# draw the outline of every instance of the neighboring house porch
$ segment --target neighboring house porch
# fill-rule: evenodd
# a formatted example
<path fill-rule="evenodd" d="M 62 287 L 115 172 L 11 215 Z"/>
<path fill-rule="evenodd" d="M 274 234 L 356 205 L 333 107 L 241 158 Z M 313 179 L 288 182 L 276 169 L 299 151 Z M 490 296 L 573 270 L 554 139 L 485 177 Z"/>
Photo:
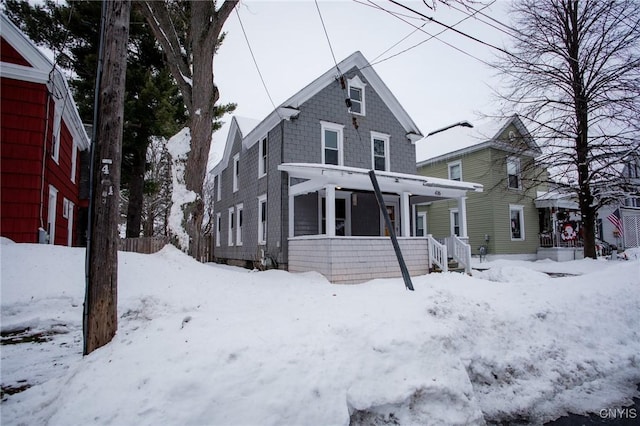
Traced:
<path fill-rule="evenodd" d="M 535 205 L 538 210 L 540 227 L 539 240 L 539 246 L 537 253 L 537 259 L 551 259 L 557 261 L 565 261 L 584 258 L 582 223 L 578 203 L 573 200 L 572 194 L 555 191 L 539 193 L 535 201 Z"/>
<path fill-rule="evenodd" d="M 335 283 L 355 283 L 377 278 L 400 277 L 400 271 L 390 238 L 390 233 L 377 204 L 368 170 L 360 168 L 310 163 L 284 163 L 277 168 L 288 174 L 288 270 L 294 272 L 318 271 Z M 376 171 L 376 177 L 385 201 L 385 205 L 411 276 L 428 273 L 432 265 L 446 262 L 446 248 L 424 233 L 424 227 L 416 219 L 414 205 L 421 203 L 447 199 L 457 199 L 462 229 L 466 229 L 466 195 L 467 191 L 482 192 L 482 185 L 472 183 L 400 173 Z"/>

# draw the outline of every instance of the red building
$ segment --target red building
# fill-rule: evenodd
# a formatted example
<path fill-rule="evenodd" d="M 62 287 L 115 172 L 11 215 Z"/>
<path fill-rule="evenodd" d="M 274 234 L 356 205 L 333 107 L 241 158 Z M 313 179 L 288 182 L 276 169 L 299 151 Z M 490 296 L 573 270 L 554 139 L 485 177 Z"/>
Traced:
<path fill-rule="evenodd" d="M 80 192 L 80 152 L 88 150 L 90 144 L 65 78 L 58 68 L 5 16 L 0 14 L 1 23 L 0 70 L 1 87 L 0 92 L 0 235 L 16 242 L 29 243 L 45 242 L 61 245 L 78 245 L 84 236 L 84 230 L 77 227 L 81 209 L 88 207 L 88 199 L 82 199 Z"/>

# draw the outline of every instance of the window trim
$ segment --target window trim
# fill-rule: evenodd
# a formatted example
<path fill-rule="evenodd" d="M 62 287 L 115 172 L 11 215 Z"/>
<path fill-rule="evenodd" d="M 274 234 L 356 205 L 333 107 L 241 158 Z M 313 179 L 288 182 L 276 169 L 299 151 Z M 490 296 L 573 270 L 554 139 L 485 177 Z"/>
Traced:
<path fill-rule="evenodd" d="M 221 245 L 221 218 L 221 213 L 219 212 L 217 213 L 216 214 L 216 247 L 220 247 Z"/>
<path fill-rule="evenodd" d="M 55 244 L 55 233 L 57 213 L 57 201 L 58 191 L 53 185 L 49 185 L 48 209 L 47 220 L 47 224 L 49 236 L 49 244 Z"/>
<path fill-rule="evenodd" d="M 452 174 L 451 172 L 453 167 L 458 166 L 459 166 L 459 180 L 457 181 L 463 181 L 462 168 L 462 164 L 461 160 L 458 160 L 447 163 L 448 177 L 449 180 L 457 180 L 452 178 Z"/>
<path fill-rule="evenodd" d="M 510 241 L 525 241 L 525 226 L 524 205 L 519 205 L 509 204 L 509 225 Z M 512 214 L 513 210 L 519 212 L 520 218 L 520 238 L 514 238 L 513 233 L 511 229 Z"/>
<path fill-rule="evenodd" d="M 268 225 L 267 222 L 267 195 L 263 194 L 258 197 L 258 210 L 257 214 L 258 222 L 257 220 L 258 226 L 258 236 L 257 240 L 259 245 L 266 245 L 267 241 L 267 234 L 266 229 Z M 262 212 L 262 206 L 263 202 L 265 205 L 265 217 L 263 217 Z"/>
<path fill-rule="evenodd" d="M 59 165 L 59 157 L 61 142 L 61 130 L 63 121 L 62 118 L 64 106 L 64 102 L 60 101 L 54 101 L 54 116 L 52 134 L 52 149 L 51 156 L 55 163 Z"/>
<path fill-rule="evenodd" d="M 379 170 L 375 168 L 375 140 L 382 140 L 384 143 L 385 157 L 384 155 L 385 163 L 385 169 L 381 171 L 390 171 L 390 135 L 378 132 L 371 131 L 371 153 L 372 169 Z"/>
<path fill-rule="evenodd" d="M 450 216 L 450 235 L 454 235 L 459 236 L 461 228 L 460 219 L 459 209 L 457 208 L 451 208 L 450 210 L 449 208 Z M 458 218 L 458 233 L 455 232 L 455 227 L 456 227 L 454 218 L 456 214 Z"/>
<path fill-rule="evenodd" d="M 240 161 L 240 153 L 238 153 L 234 155 L 233 160 L 233 191 L 234 193 L 238 191 L 239 189 L 239 177 L 240 169 L 239 165 Z"/>
<path fill-rule="evenodd" d="M 243 203 L 241 203 L 236 205 L 236 246 L 242 246 L 243 244 L 242 234 L 243 226 Z"/>
<path fill-rule="evenodd" d="M 71 169 L 71 174 L 70 179 L 72 183 L 76 183 L 77 158 L 78 152 L 77 154 L 78 149 L 75 143 L 76 142 L 72 143 L 72 148 Z"/>
<path fill-rule="evenodd" d="M 327 164 L 325 156 L 326 147 L 325 142 L 325 131 L 333 131 L 337 133 L 338 153 L 338 166 L 342 166 L 344 163 L 343 157 L 344 153 L 343 141 L 344 133 L 344 125 L 339 124 L 325 121 L 321 121 L 321 154 L 322 164 Z M 334 148 L 328 148 L 332 150 Z"/>
<path fill-rule="evenodd" d="M 267 175 L 268 169 L 268 139 L 266 135 L 258 141 L 259 150 L 258 148 L 258 178 L 261 178 Z"/>
<path fill-rule="evenodd" d="M 414 222 L 413 227 L 413 233 L 414 237 L 420 237 L 418 238 L 426 237 L 427 235 L 427 211 L 417 211 L 416 213 Z M 423 223 L 423 229 L 424 235 L 420 236 L 417 235 L 418 227 L 418 219 L 422 217 Z"/>
<path fill-rule="evenodd" d="M 352 78 L 348 80 L 347 94 L 352 105 L 354 101 L 351 97 L 351 89 L 352 87 L 360 90 L 361 96 L 361 100 L 359 101 L 356 100 L 355 102 L 359 102 L 361 107 L 361 112 L 356 112 L 349 108 L 349 112 L 355 115 L 366 116 L 366 112 L 365 91 L 366 84 L 360 79 L 358 75 L 357 75 Z"/>
<path fill-rule="evenodd" d="M 227 228 L 228 232 L 227 245 L 230 247 L 234 246 L 233 232 L 234 224 L 234 217 L 235 211 L 234 207 L 230 207 L 228 210 L 228 226 Z"/>
<path fill-rule="evenodd" d="M 515 190 L 522 190 L 522 181 L 521 162 L 519 157 L 509 156 L 506 160 L 507 187 L 508 189 Z M 515 164 L 516 168 L 516 173 L 514 176 L 516 176 L 518 186 L 516 187 L 511 186 L 510 176 L 512 176 L 509 172 L 509 164 Z"/>

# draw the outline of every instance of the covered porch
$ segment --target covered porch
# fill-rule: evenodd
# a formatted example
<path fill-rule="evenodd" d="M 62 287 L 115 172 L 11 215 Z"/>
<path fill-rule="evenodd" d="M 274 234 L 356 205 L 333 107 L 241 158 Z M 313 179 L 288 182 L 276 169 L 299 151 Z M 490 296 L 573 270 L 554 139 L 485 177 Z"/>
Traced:
<path fill-rule="evenodd" d="M 538 210 L 540 231 L 539 238 L 539 246 L 537 253 L 537 259 L 549 259 L 557 261 L 563 261 L 579 259 L 583 258 L 583 247 L 582 222 L 578 204 L 573 198 L 573 194 L 556 191 L 551 191 L 538 194 L 534 204 Z"/>
<path fill-rule="evenodd" d="M 288 173 L 288 270 L 297 272 L 318 271 L 333 282 L 354 283 L 376 278 L 401 276 L 390 238 L 390 232 L 379 209 L 367 169 L 331 165 L 300 163 L 286 163 L 279 166 L 279 170 Z M 382 193 L 393 230 L 398 238 L 410 275 L 419 275 L 427 273 L 432 263 L 433 255 L 429 238 L 416 220 L 414 205 L 444 199 L 457 199 L 460 216 L 461 237 L 466 237 L 466 191 L 482 191 L 482 186 L 478 184 L 406 174 L 376 171 L 376 177 Z"/>

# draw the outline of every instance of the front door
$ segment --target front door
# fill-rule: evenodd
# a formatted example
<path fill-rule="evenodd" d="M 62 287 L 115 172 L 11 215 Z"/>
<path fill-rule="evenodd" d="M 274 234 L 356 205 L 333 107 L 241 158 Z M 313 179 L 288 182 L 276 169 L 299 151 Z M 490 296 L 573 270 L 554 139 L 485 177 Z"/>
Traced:
<path fill-rule="evenodd" d="M 393 228 L 396 236 L 400 236 L 399 231 L 399 201 L 397 198 L 393 199 L 385 197 L 385 203 L 388 214 Z M 383 215 L 381 215 L 381 236 L 390 236 L 390 232 L 387 226 Z"/>

